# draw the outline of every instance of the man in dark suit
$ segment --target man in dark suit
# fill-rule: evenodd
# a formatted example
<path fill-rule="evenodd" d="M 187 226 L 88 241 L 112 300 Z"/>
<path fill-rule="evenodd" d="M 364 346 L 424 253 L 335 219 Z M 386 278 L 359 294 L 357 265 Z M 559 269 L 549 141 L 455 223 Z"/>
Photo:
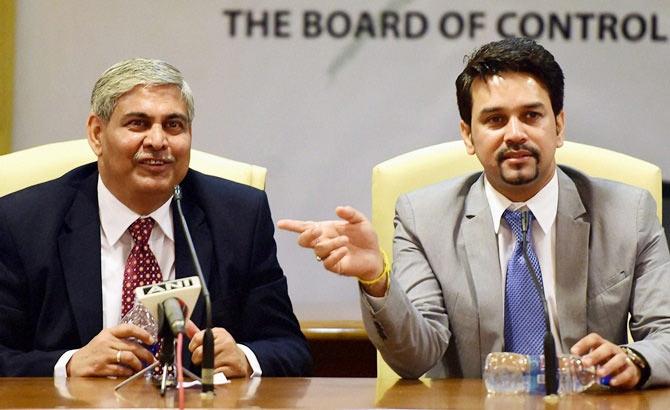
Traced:
<path fill-rule="evenodd" d="M 183 207 L 212 298 L 215 345 L 215 369 L 230 377 L 306 375 L 311 369 L 311 356 L 291 307 L 286 280 L 277 260 L 268 200 L 263 191 L 189 170 L 193 100 L 190 89 L 177 68 L 158 60 L 132 59 L 116 64 L 104 73 L 94 86 L 87 126 L 89 144 L 98 157 L 97 163 L 76 168 L 58 179 L 0 198 L 0 376 L 127 376 L 142 369 L 142 363 L 152 362 L 152 354 L 136 340 L 148 344 L 155 342 L 145 329 L 118 322 L 132 304 L 130 297 L 135 286 L 194 275 L 184 235 L 172 205 L 173 186 L 180 184 L 183 192 Z M 188 329 L 192 355 L 187 364 L 199 365 L 202 360 L 202 330 L 205 315 L 201 299 L 195 308 Z"/>

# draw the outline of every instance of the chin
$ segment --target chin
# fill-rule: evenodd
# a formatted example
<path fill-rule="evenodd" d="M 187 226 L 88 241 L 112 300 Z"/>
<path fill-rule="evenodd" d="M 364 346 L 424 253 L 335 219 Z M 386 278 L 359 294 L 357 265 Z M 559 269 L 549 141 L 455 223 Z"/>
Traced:
<path fill-rule="evenodd" d="M 172 195 L 173 190 L 175 184 L 171 180 L 167 181 L 162 180 L 160 181 L 144 181 L 136 186 L 136 192 L 142 195 L 153 196 L 157 196 Z"/>
<path fill-rule="evenodd" d="M 519 168 L 511 168 L 503 166 L 500 170 L 500 177 L 502 181 L 510 185 L 523 185 L 532 183 L 538 179 L 539 173 L 539 169 L 535 166 L 526 166 Z"/>
<path fill-rule="evenodd" d="M 506 175 L 504 172 L 500 178 L 507 184 L 516 186 L 530 184 L 535 182 L 538 177 L 538 173 L 536 172 L 532 174 L 528 174 L 521 172 L 514 172 Z"/>

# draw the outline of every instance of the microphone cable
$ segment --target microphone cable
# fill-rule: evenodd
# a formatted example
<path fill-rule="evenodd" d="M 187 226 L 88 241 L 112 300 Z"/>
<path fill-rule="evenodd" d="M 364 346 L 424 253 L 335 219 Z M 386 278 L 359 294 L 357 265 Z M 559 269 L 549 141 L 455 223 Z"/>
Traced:
<path fill-rule="evenodd" d="M 180 332 L 177 336 L 177 350 L 176 354 L 177 364 L 177 375 L 178 397 L 178 405 L 180 410 L 184 410 L 184 397 L 185 395 L 184 390 L 183 367 L 182 353 L 183 341 L 183 333 Z"/>

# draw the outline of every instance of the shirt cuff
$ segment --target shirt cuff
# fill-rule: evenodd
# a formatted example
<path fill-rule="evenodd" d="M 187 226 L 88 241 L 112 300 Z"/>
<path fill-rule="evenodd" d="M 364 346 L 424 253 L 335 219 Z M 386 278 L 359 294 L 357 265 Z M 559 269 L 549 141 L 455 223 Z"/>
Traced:
<path fill-rule="evenodd" d="M 241 344 L 236 345 L 242 350 L 246 357 L 252 369 L 252 373 L 249 378 L 262 377 L 262 371 L 259 363 L 257 358 L 250 348 L 246 346 Z"/>
<path fill-rule="evenodd" d="M 72 356 L 80 349 L 73 349 L 75 350 L 70 350 L 64 353 L 59 359 L 56 363 L 54 367 L 54 378 L 68 378 L 67 371 L 67 365 Z"/>

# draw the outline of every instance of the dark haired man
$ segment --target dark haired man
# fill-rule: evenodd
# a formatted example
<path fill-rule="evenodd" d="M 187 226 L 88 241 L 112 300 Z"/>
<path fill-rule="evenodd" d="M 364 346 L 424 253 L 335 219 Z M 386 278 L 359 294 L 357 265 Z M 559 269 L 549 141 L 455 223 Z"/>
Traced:
<path fill-rule="evenodd" d="M 300 233 L 299 245 L 313 248 L 318 260 L 335 273 L 357 277 L 360 283 L 362 314 L 370 338 L 394 370 L 404 377 L 481 377 L 486 354 L 498 350 L 540 355 L 545 323 L 541 300 L 522 256 L 520 234 L 527 229 L 529 259 L 548 304 L 550 322 L 559 352 L 583 355 L 586 365 L 597 365 L 599 376 L 611 376 L 610 385 L 625 389 L 670 383 L 670 292 L 657 286 L 670 274 L 670 259 L 666 239 L 656 216 L 655 203 L 648 192 L 628 186 L 591 178 L 569 168 L 557 167 L 554 154 L 564 141 L 563 72 L 549 52 L 530 39 L 514 38 L 490 43 L 474 52 L 456 81 L 461 133 L 467 152 L 478 157 L 485 172 L 452 179 L 399 197 L 396 207 L 393 273 L 390 277 L 374 232 L 366 217 L 351 207 L 339 207 L 335 213 L 345 221 L 310 222 L 282 220 L 279 227 Z M 628 314 L 634 342 L 627 345 L 626 333 Z"/>

